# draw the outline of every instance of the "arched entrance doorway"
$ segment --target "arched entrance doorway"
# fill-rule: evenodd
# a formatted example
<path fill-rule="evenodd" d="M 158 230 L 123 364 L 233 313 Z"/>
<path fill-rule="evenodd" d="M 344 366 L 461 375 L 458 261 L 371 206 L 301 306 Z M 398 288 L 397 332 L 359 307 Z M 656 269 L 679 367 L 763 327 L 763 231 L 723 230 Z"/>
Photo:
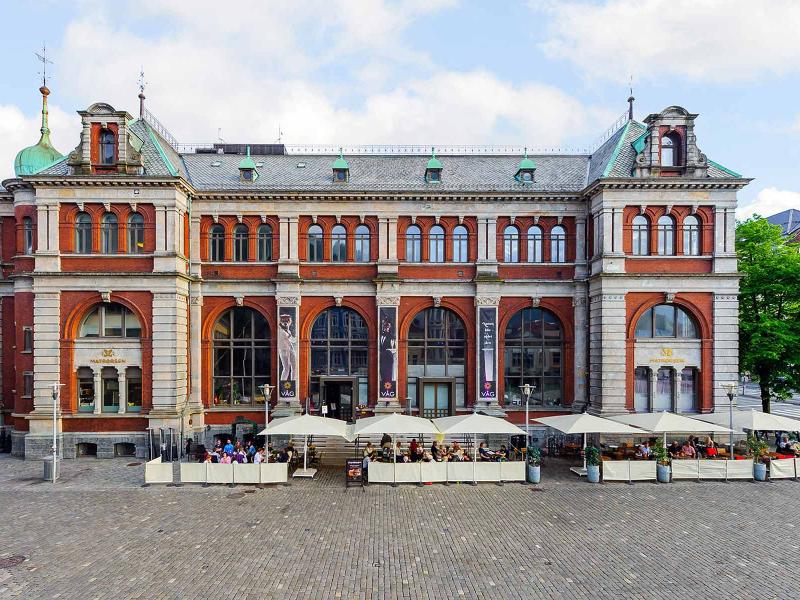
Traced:
<path fill-rule="evenodd" d="M 369 342 L 368 327 L 364 318 L 354 310 L 346 307 L 331 307 L 320 314 L 313 323 L 310 338 L 311 353 L 310 360 L 310 393 L 313 405 L 330 416 L 345 420 L 352 420 L 355 406 L 368 401 L 368 346 Z"/>

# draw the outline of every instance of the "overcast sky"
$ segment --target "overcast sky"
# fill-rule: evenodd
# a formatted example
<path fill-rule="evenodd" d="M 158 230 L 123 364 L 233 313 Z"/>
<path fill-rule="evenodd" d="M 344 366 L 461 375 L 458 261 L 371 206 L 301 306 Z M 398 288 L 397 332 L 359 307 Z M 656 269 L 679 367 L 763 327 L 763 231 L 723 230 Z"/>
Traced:
<path fill-rule="evenodd" d="M 40 67 L 34 55 L 44 41 L 54 62 L 49 79 L 52 141 L 63 154 L 77 145 L 80 121 L 74 112 L 100 100 L 137 114 L 138 72 L 145 68 L 147 107 L 183 142 L 216 141 L 219 129 L 228 142 L 273 142 L 280 126 L 286 143 L 517 144 L 538 148 L 575 147 L 592 149 L 594 140 L 625 110 L 629 79 L 633 77 L 636 119 L 676 103 L 697 114 L 697 143 L 709 158 L 756 180 L 740 195 L 740 216 L 800 207 L 800 104 L 797 100 L 800 89 L 800 0 L 596 0 L 515 2 L 468 0 L 311 0 L 279 2 L 244 2 L 148 0 L 104 2 L 90 0 L 69 2 L 0 0 L 3 28 L 0 45 L 3 85 L 0 92 L 0 180 L 12 175 L 15 152 L 38 140 Z"/>

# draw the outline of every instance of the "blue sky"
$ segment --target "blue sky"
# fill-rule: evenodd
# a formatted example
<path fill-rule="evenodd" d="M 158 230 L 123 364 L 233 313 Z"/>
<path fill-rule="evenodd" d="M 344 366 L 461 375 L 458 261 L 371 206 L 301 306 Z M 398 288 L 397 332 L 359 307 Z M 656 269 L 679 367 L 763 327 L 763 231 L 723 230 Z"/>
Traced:
<path fill-rule="evenodd" d="M 76 145 L 80 126 L 75 111 L 101 100 L 136 114 L 137 77 L 142 65 L 146 73 L 148 106 L 182 142 L 215 141 L 220 130 L 227 141 L 274 141 L 280 124 L 286 143 L 367 143 L 474 144 L 513 143 L 538 148 L 563 147 L 591 148 L 594 141 L 625 110 L 629 78 L 633 77 L 637 119 L 676 103 L 698 114 L 697 145 L 713 160 L 756 180 L 740 195 L 740 215 L 767 214 L 793 206 L 800 209 L 798 71 L 800 67 L 800 2 L 789 0 L 639 0 L 497 2 L 445 0 L 369 0 L 241 3 L 157 0 L 106 2 L 95 1 L 22 3 L 0 0 L 5 32 L 0 38 L 4 84 L 0 98 L 0 179 L 11 175 L 14 153 L 37 140 L 40 102 L 36 51 L 45 41 L 55 64 L 49 81 L 53 143 L 64 154 Z"/>

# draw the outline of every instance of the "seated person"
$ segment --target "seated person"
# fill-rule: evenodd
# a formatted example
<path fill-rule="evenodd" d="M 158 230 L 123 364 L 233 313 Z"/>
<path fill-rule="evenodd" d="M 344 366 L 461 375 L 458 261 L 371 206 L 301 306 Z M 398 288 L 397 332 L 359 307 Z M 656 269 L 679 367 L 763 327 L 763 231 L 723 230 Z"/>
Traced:
<path fill-rule="evenodd" d="M 459 462 L 463 460 L 464 456 L 464 451 L 457 442 L 454 442 L 451 451 L 451 460 Z"/>
<path fill-rule="evenodd" d="M 796 453 L 795 448 L 797 443 L 790 441 L 788 434 L 783 433 L 781 440 L 777 447 L 778 452 L 788 455 L 793 455 Z"/>
<path fill-rule="evenodd" d="M 652 451 L 647 440 L 639 447 L 639 453 L 643 459 L 649 459 Z"/>
<path fill-rule="evenodd" d="M 675 458 L 679 457 L 681 453 L 681 448 L 680 444 L 676 441 L 672 441 L 668 447 L 668 452 L 670 457 Z"/>
<path fill-rule="evenodd" d="M 687 458 L 696 458 L 696 451 L 693 445 L 692 446 L 688 439 L 684 444 L 681 450 L 682 454 Z"/>
<path fill-rule="evenodd" d="M 494 452 L 493 452 L 487 448 L 486 442 L 481 442 L 479 446 L 478 452 L 481 460 L 486 461 L 493 460 L 494 456 Z"/>
<path fill-rule="evenodd" d="M 506 445 L 502 444 L 499 451 L 495 455 L 495 459 L 500 461 L 504 461 L 507 460 L 508 456 L 508 450 Z"/>
<path fill-rule="evenodd" d="M 416 438 L 413 438 L 411 442 L 409 448 L 409 452 L 412 463 L 418 459 L 417 453 L 417 449 L 419 445 Z"/>
<path fill-rule="evenodd" d="M 410 462 L 410 458 L 406 455 L 402 446 L 402 442 L 398 440 L 396 444 L 396 462 L 401 463 L 406 462 Z"/>
<path fill-rule="evenodd" d="M 367 443 L 363 450 L 363 456 L 366 457 L 370 457 L 370 458 L 374 455 L 375 451 L 375 447 L 370 443 L 372 442 L 367 442 Z"/>
<path fill-rule="evenodd" d="M 392 438 L 388 434 L 384 433 L 381 440 L 380 445 L 384 448 L 388 446 L 391 450 Z"/>
<path fill-rule="evenodd" d="M 411 460 L 417 461 L 421 461 L 423 457 L 424 451 L 423 447 L 421 445 L 417 445 L 416 450 L 416 458 Z"/>
<path fill-rule="evenodd" d="M 711 458 L 709 457 L 714 457 L 718 455 L 716 445 L 713 439 L 708 435 L 705 440 L 705 456 Z"/>
<path fill-rule="evenodd" d="M 422 457 L 422 461 L 425 462 L 429 462 L 433 461 L 433 458 L 429 450 L 425 450 Z"/>
<path fill-rule="evenodd" d="M 437 441 L 434 440 L 430 448 L 430 452 L 433 459 L 437 461 L 441 459 L 440 454 L 440 449 L 438 445 Z"/>

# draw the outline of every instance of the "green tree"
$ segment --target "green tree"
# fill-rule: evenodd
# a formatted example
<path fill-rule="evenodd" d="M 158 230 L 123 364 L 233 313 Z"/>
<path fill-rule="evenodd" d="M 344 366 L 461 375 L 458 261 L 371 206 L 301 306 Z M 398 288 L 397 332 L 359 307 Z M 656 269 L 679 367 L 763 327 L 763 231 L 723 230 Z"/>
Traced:
<path fill-rule="evenodd" d="M 736 248 L 739 259 L 739 270 L 743 276 L 740 285 L 740 369 L 750 372 L 759 383 L 763 410 L 770 412 L 770 397 L 788 397 L 791 392 L 800 388 L 800 252 L 797 244 L 789 243 L 782 235 L 779 227 L 758 216 L 737 224 Z"/>

